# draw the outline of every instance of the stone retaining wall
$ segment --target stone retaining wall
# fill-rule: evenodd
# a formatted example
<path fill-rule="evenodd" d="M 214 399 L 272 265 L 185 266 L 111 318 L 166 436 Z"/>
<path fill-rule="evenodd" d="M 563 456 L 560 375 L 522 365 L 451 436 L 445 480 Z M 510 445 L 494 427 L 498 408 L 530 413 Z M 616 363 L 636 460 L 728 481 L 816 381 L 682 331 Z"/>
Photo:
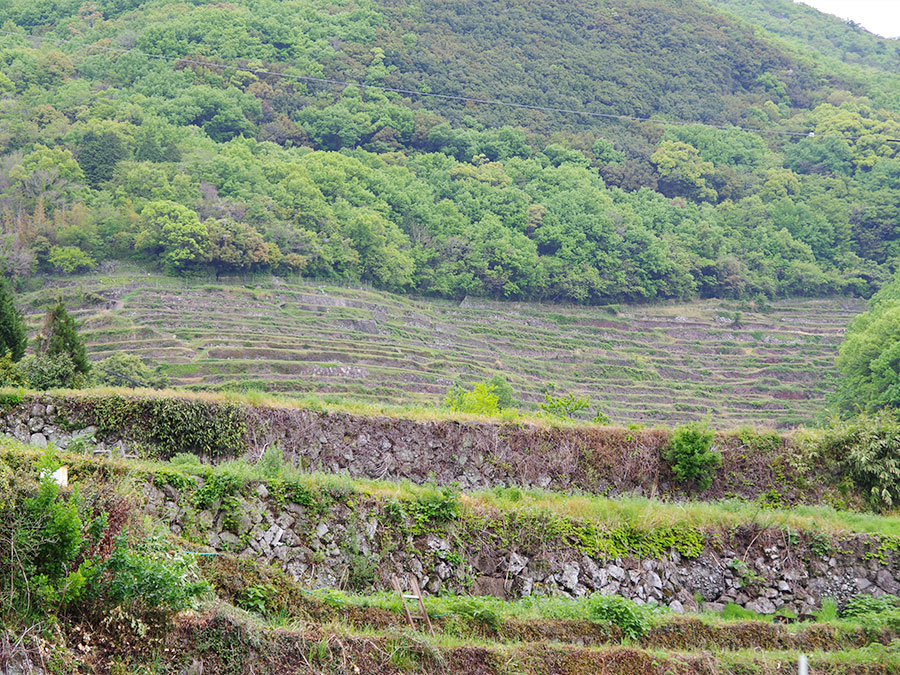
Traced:
<path fill-rule="evenodd" d="M 855 593 L 897 593 L 900 588 L 898 543 L 860 535 L 834 540 L 771 529 L 740 529 L 707 537 L 701 553 L 691 558 L 671 549 L 656 559 L 629 557 L 605 559 L 584 555 L 568 542 L 550 538 L 530 545 L 524 538 L 505 546 L 489 527 L 480 531 L 459 520 L 433 525 L 414 535 L 386 516 L 385 501 L 354 495 L 318 514 L 292 501 L 279 506 L 263 483 L 252 487 L 231 516 L 219 503 L 197 513 L 176 487 L 147 484 L 148 510 L 174 531 L 223 552 L 258 558 L 281 567 L 296 580 L 313 587 L 354 588 L 361 591 L 388 590 L 391 575 L 414 575 L 429 593 L 449 592 L 510 598 L 538 594 L 558 594 L 577 597 L 592 593 L 618 594 L 641 603 L 655 602 L 678 612 L 722 608 L 728 601 L 767 615 L 785 609 L 801 615 L 819 608 L 824 597 L 834 598 L 841 606 Z"/>
<path fill-rule="evenodd" d="M 491 531 L 473 531 L 471 523 L 448 522 L 413 535 L 386 517 L 384 500 L 354 496 L 350 502 L 335 501 L 326 514 L 274 499 L 264 483 L 241 495 L 238 510 L 219 503 L 199 511 L 173 485 L 146 485 L 147 509 L 172 529 L 218 551 L 255 556 L 280 566 L 298 580 L 321 587 L 355 586 L 361 590 L 386 589 L 391 574 L 414 574 L 425 589 L 514 597 L 544 592 L 580 596 L 596 591 L 664 604 L 679 612 L 733 601 L 756 611 L 771 612 L 784 607 L 798 613 L 809 612 L 827 596 L 843 602 L 856 593 L 896 593 L 900 588 L 897 543 L 859 535 L 838 541 L 778 530 L 739 530 L 708 537 L 698 557 L 688 558 L 673 549 L 655 559 L 589 557 L 566 539 L 504 541 Z M 253 453 L 277 443 L 294 462 L 308 468 L 367 477 L 457 482 L 464 488 L 517 484 L 557 488 L 590 487 L 594 492 L 680 495 L 660 457 L 668 435 L 660 430 L 545 428 L 523 425 L 374 418 L 299 409 L 244 407 L 247 430 L 245 445 L 224 456 Z M 78 398 L 33 396 L 0 410 L 0 431 L 40 445 L 48 443 L 95 454 L 127 454 L 146 441 L 128 434 L 103 436 Z M 745 486 L 739 494 L 752 495 L 781 486 L 788 492 L 794 482 L 772 458 L 784 458 L 788 442 L 769 447 L 769 472 L 750 473 L 759 463 L 744 439 L 718 437 L 724 458 L 714 489 L 703 497 L 721 495 L 727 487 Z M 793 493 L 809 499 L 815 487 Z"/>
<path fill-rule="evenodd" d="M 679 499 L 690 496 L 711 500 L 732 497 L 752 499 L 762 496 L 779 503 L 820 503 L 827 494 L 836 494 L 837 477 L 822 474 L 821 467 L 811 467 L 809 475 L 801 473 L 790 460 L 794 450 L 789 439 L 775 434 L 718 434 L 714 444 L 722 454 L 722 463 L 710 489 L 700 492 L 675 480 L 664 458 L 670 432 L 665 430 L 610 427 L 537 426 L 533 424 L 415 420 L 389 417 L 372 417 L 306 409 L 240 406 L 247 430 L 240 445 L 214 457 L 210 461 L 246 454 L 259 458 L 267 447 L 280 446 L 291 461 L 302 468 L 361 477 L 457 485 L 466 490 L 515 485 L 560 490 L 578 490 L 610 496 L 625 494 Z M 146 448 L 149 442 L 133 429 L 118 429 L 116 434 L 98 435 L 100 424 L 92 406 L 98 397 L 61 397 L 29 395 L 23 402 L 0 409 L 0 432 L 43 446 L 48 440 L 64 448 L 73 442 L 89 445 L 94 452 L 128 454 L 137 443 Z M 166 457 L 166 448 L 158 449 Z"/>

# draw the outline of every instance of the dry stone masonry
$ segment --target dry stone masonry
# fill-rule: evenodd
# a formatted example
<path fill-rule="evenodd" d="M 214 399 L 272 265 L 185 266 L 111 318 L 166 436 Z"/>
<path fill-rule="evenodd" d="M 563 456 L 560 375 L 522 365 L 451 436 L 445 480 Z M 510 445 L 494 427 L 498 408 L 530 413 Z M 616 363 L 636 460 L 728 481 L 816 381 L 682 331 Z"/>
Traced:
<path fill-rule="evenodd" d="M 370 499 L 331 503 L 326 514 L 270 494 L 270 486 L 261 483 L 240 498 L 240 509 L 220 500 L 199 510 L 173 485 L 151 481 L 147 485 L 147 509 L 177 533 L 217 551 L 256 557 L 278 565 L 299 581 L 317 587 L 342 587 L 362 590 L 387 589 L 391 574 L 413 574 L 429 592 L 449 591 L 510 598 L 538 594 L 586 595 L 595 591 L 665 605 L 678 612 L 720 607 L 729 601 L 764 614 L 784 609 L 803 614 L 819 606 L 825 596 L 844 602 L 855 593 L 897 593 L 900 588 L 897 543 L 859 535 L 835 541 L 771 530 L 739 531 L 708 537 L 695 558 L 669 550 L 651 560 L 625 556 L 608 559 L 588 556 L 565 540 L 516 545 L 468 531 L 457 522 L 412 533 L 387 519 L 385 503 Z M 214 459 L 260 451 L 277 443 L 299 467 L 355 476 L 457 484 L 464 489 L 522 485 L 559 489 L 580 488 L 611 495 L 626 493 L 678 497 L 680 493 L 659 458 L 667 436 L 659 430 L 541 428 L 529 426 L 374 418 L 309 410 L 243 407 L 247 430 L 243 445 Z M 128 430 L 103 436 L 101 420 L 91 417 L 91 408 L 69 398 L 43 395 L 5 403 L 0 409 L 0 432 L 40 446 L 52 443 L 62 448 L 106 455 L 128 455 L 146 441 Z M 771 461 L 763 468 L 741 442 L 719 438 L 725 459 L 710 499 L 727 494 L 752 497 L 779 488 L 784 499 L 816 498 L 815 488 L 795 488 L 788 469 Z"/>
<path fill-rule="evenodd" d="M 861 535 L 832 541 L 819 537 L 793 537 L 780 530 L 737 530 L 726 536 L 708 536 L 698 557 L 686 557 L 671 549 L 658 559 L 620 558 L 592 558 L 556 541 L 529 548 L 498 547 L 490 537 L 467 537 L 454 523 L 413 535 L 386 519 L 383 502 L 355 499 L 331 506 L 326 514 L 317 515 L 290 501 L 279 507 L 262 483 L 251 490 L 252 497 L 231 516 L 219 503 L 195 513 L 175 487 L 147 484 L 148 511 L 170 525 L 171 530 L 220 551 L 257 558 L 279 566 L 298 581 L 311 587 L 350 588 L 362 591 L 387 590 L 391 574 L 413 575 L 430 594 L 443 591 L 508 598 L 545 594 L 579 597 L 595 592 L 621 595 L 641 603 L 657 603 L 679 612 L 721 608 L 730 601 L 764 615 L 787 610 L 801 615 L 819 608 L 823 598 L 833 598 L 841 605 L 856 593 L 896 593 L 900 587 L 900 556 L 896 542 L 885 542 Z"/>
<path fill-rule="evenodd" d="M 305 409 L 240 406 L 247 430 L 239 444 L 209 460 L 214 461 L 245 454 L 259 456 L 266 447 L 279 446 L 293 463 L 307 470 L 346 474 L 355 477 L 454 484 L 465 490 L 516 485 L 566 491 L 576 489 L 607 496 L 632 495 L 680 499 L 693 494 L 690 487 L 676 482 L 663 458 L 669 434 L 662 429 L 625 429 L 617 427 L 541 427 L 529 424 L 416 420 L 388 417 L 375 417 Z M 716 436 L 716 446 L 724 458 L 711 488 L 701 494 L 707 500 L 734 497 L 753 499 L 763 495 L 785 503 L 819 503 L 832 481 L 822 476 L 801 476 L 788 460 L 790 440 L 780 436 L 743 437 L 734 434 Z M 0 407 L 0 432 L 41 445 L 49 440 L 62 447 L 87 444 L 96 453 L 128 454 L 137 444 L 147 448 L 148 442 L 135 427 L 117 428 L 115 433 L 98 434 L 103 425 L 96 410 L 96 398 L 28 396 L 22 402 Z"/>

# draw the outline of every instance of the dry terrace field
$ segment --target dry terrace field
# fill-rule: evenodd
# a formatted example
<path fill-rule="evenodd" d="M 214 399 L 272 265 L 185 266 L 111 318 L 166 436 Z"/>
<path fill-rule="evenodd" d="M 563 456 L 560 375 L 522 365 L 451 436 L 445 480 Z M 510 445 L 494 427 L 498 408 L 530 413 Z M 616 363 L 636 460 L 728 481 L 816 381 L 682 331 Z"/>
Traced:
<path fill-rule="evenodd" d="M 123 350 L 163 364 L 174 384 L 196 389 L 259 389 L 287 394 L 313 393 L 400 404 L 436 403 L 454 381 L 475 382 L 499 373 L 506 376 L 526 408 L 542 400 L 544 391 L 587 393 L 614 421 L 673 424 L 710 415 L 720 428 L 749 424 L 783 428 L 813 421 L 835 376 L 834 359 L 846 324 L 865 307 L 862 300 L 847 298 L 783 300 L 761 308 L 753 304 L 712 300 L 656 305 L 620 305 L 601 307 L 467 300 L 460 303 L 400 296 L 374 290 L 308 282 L 292 283 L 273 278 L 251 283 L 202 283 L 145 275 L 84 277 L 48 283 L 23 297 L 30 322 L 35 329 L 46 302 L 61 294 L 80 321 L 92 360 Z"/>

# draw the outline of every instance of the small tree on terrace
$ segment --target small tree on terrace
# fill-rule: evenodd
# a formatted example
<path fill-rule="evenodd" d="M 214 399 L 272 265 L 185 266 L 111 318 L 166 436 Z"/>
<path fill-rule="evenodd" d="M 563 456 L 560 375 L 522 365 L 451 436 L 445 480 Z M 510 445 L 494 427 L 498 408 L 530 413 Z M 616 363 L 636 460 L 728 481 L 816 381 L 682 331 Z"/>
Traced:
<path fill-rule="evenodd" d="M 12 293 L 6 280 L 0 275 L 0 358 L 8 352 L 13 362 L 20 360 L 24 354 L 27 343 L 27 333 L 21 313 L 15 307 Z"/>
<path fill-rule="evenodd" d="M 41 332 L 38 336 L 36 345 L 38 354 L 54 357 L 64 355 L 69 357 L 74 365 L 75 372 L 87 376 L 90 371 L 90 364 L 86 356 L 86 351 L 83 343 L 77 331 L 74 320 L 67 312 L 61 298 L 55 306 L 48 310 Z"/>

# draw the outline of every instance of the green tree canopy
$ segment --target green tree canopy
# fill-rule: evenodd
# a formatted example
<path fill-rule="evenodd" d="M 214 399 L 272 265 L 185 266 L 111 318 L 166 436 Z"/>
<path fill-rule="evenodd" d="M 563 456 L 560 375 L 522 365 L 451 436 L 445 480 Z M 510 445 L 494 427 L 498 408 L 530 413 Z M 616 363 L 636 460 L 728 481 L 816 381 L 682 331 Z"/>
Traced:
<path fill-rule="evenodd" d="M 42 329 L 37 338 L 36 350 L 39 354 L 51 357 L 64 356 L 71 359 L 76 373 L 84 375 L 90 374 L 91 367 L 86 355 L 85 347 L 79 335 L 73 318 L 68 313 L 61 298 L 54 306 L 47 311 Z"/>
<path fill-rule="evenodd" d="M 7 277 L 50 272 L 71 273 L 123 258 L 141 259 L 177 275 L 214 269 L 217 273 L 298 272 L 310 277 L 364 280 L 392 290 L 456 297 L 471 294 L 600 303 L 638 299 L 872 292 L 893 269 L 900 254 L 900 143 L 900 83 L 894 46 L 838 22 L 827 26 L 786 0 L 547 2 L 517 0 L 513 11 L 497 13 L 495 0 L 417 3 L 404 1 L 238 0 L 222 3 L 131 0 L 0 0 L 0 236 L 0 271 Z M 524 102 L 535 109 L 474 105 L 446 98 L 407 95 L 404 90 Z M 784 44 L 718 10 L 722 4 L 783 35 Z M 329 87 L 296 77 L 300 73 L 328 80 L 365 82 L 388 87 Z M 841 60 L 849 54 L 872 70 L 853 69 Z M 109 43 L 138 48 L 111 55 Z M 641 122 L 608 118 L 606 114 L 647 118 Z M 567 114 L 549 114 L 542 106 L 565 107 Z M 541 49 L 523 50 L 537 35 Z"/>
<path fill-rule="evenodd" d="M 27 344 L 27 333 L 22 316 L 15 306 L 11 289 L 7 280 L 0 276 L 0 357 L 3 357 L 6 353 L 10 353 L 12 360 L 17 361 L 23 357 Z"/>
<path fill-rule="evenodd" d="M 852 322 L 840 347 L 837 366 L 843 377 L 833 399 L 839 412 L 846 417 L 861 412 L 875 412 L 881 409 L 888 408 L 900 411 L 900 273 L 892 282 L 884 286 L 871 300 L 870 309 Z"/>
<path fill-rule="evenodd" d="M 167 385 L 168 381 L 165 375 L 161 374 L 158 367 L 152 367 L 144 362 L 139 356 L 119 351 L 96 363 L 94 367 L 94 379 L 98 385 L 134 387 L 161 388 Z"/>
<path fill-rule="evenodd" d="M 142 228 L 137 239 L 137 246 L 161 262 L 163 267 L 177 273 L 206 261 L 209 243 L 207 226 L 201 222 L 194 211 L 178 203 L 167 200 L 149 202 L 141 212 Z"/>

